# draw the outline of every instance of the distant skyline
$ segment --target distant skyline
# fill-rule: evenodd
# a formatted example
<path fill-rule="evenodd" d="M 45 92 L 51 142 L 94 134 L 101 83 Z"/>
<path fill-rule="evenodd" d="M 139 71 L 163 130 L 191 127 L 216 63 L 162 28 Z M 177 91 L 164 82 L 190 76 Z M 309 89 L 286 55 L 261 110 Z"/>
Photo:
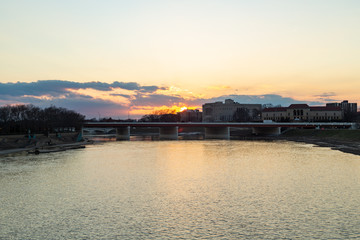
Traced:
<path fill-rule="evenodd" d="M 354 0 L 306 0 L 302 1 L 284 0 L 267 1 L 263 0 L 245 1 L 226 0 L 210 1 L 137 1 L 94 0 L 62 1 L 8 1 L 0 2 L 0 105 L 19 103 L 31 103 L 44 106 L 52 104 L 73 109 L 91 116 L 127 117 L 127 114 L 140 115 L 162 107 L 199 107 L 205 101 L 219 100 L 231 96 L 236 101 L 280 104 L 284 105 L 301 102 L 320 105 L 326 102 L 347 100 L 360 104 L 360 1 Z"/>

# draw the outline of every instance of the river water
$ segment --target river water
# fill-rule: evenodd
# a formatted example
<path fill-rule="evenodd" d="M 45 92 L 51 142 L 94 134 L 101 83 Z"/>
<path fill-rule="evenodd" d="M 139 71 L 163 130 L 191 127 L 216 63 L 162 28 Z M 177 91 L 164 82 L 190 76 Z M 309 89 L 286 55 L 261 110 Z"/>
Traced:
<path fill-rule="evenodd" d="M 183 141 L 124 141 L 90 145 L 83 149 L 48 154 L 0 157 L 0 239 L 360 239 L 360 156 L 340 152 L 307 144 L 288 142 L 234 141 Z"/>

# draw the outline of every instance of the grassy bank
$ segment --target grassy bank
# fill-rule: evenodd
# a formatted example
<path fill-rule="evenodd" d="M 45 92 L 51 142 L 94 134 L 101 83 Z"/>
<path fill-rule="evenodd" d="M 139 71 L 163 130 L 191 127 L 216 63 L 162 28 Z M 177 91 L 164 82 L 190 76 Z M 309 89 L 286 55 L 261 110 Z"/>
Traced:
<path fill-rule="evenodd" d="M 327 140 L 347 141 L 354 142 L 360 142 L 360 130 L 335 129 L 324 130 L 304 129 L 292 129 L 280 135 L 283 137 L 295 138 L 299 137 L 300 138 L 315 138 Z"/>
<path fill-rule="evenodd" d="M 45 146 L 61 144 L 76 142 L 77 141 L 78 133 L 76 133 L 72 132 L 72 133 L 50 134 L 46 136 L 42 134 L 37 134 L 36 133 L 35 138 L 29 139 L 27 135 L 1 135 L 0 138 L 0 150 L 14 149 L 23 148 L 42 147 Z"/>
<path fill-rule="evenodd" d="M 360 130 L 349 130 L 345 129 L 339 130 L 340 129 L 328 130 L 321 130 L 299 129 L 292 129 L 283 133 L 278 139 L 288 140 L 292 141 L 309 143 L 314 144 L 321 147 L 328 147 L 334 150 L 338 150 L 344 152 L 353 154 L 360 155 Z"/>
<path fill-rule="evenodd" d="M 0 135 L 0 156 L 14 156 L 14 154 L 22 154 L 33 153 L 37 154 L 42 153 L 46 153 L 64 151 L 72 149 L 84 148 L 84 145 L 93 143 L 89 141 L 79 141 L 78 137 L 79 133 L 71 132 L 72 133 L 50 134 L 47 136 L 40 134 L 36 135 L 36 137 L 32 139 L 28 139 L 27 135 Z"/>

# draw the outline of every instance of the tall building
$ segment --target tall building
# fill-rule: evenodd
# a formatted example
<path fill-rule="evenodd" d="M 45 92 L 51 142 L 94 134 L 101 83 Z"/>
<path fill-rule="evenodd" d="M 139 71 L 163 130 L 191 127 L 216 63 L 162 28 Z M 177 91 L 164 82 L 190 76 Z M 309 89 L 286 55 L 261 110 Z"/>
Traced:
<path fill-rule="evenodd" d="M 203 110 L 203 117 L 202 115 L 203 122 L 220 122 L 241 121 L 243 122 L 248 121 L 260 120 L 261 110 L 261 104 L 241 104 L 234 101 L 230 99 L 226 99 L 225 102 L 206 103 L 202 106 Z"/>
<path fill-rule="evenodd" d="M 342 101 L 344 102 L 338 103 L 327 103 L 326 106 L 329 107 L 339 107 L 342 109 L 344 116 L 344 120 L 347 121 L 352 121 L 356 120 L 357 112 L 357 103 L 350 103 L 346 100 Z"/>
<path fill-rule="evenodd" d="M 262 110 L 262 120 L 271 120 L 277 122 L 302 121 L 313 121 L 317 122 L 332 121 L 343 121 L 343 112 L 340 107 L 336 106 L 311 106 L 311 107 L 306 104 L 292 104 L 288 107 L 266 108 Z"/>

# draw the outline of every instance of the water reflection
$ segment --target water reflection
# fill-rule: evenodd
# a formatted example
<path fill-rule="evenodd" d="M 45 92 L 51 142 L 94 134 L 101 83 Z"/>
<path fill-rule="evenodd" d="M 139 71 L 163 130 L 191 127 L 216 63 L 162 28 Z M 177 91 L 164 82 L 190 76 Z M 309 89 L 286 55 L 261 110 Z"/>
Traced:
<path fill-rule="evenodd" d="M 324 148 L 315 148 L 311 145 L 285 142 L 226 141 L 135 141 L 113 142 L 91 145 L 84 149 L 33 156 L 19 156 L 0 160 L 1 209 L 0 214 L 0 238 L 27 239 L 62 239 L 66 238 L 105 239 L 172 239 L 177 238 L 194 239 L 198 238 L 213 239 L 326 239 L 333 238 L 344 239 L 360 237 L 360 216 L 358 208 L 360 204 L 360 157 Z"/>

